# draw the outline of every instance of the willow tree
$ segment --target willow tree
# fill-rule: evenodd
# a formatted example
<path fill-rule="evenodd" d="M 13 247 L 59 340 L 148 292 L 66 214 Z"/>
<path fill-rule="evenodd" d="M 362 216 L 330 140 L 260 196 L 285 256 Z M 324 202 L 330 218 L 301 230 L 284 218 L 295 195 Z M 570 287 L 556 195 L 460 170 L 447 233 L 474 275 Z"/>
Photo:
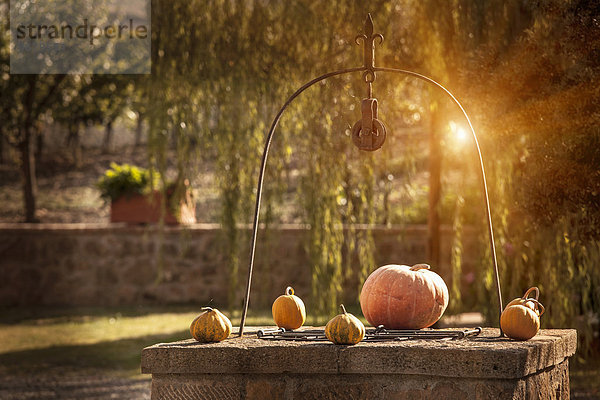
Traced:
<path fill-rule="evenodd" d="M 274 114 L 289 94 L 313 77 L 336 68 L 360 65 L 360 48 L 351 43 L 369 10 L 388 41 L 378 49 L 378 64 L 422 71 L 447 85 L 465 103 L 481 135 L 483 151 L 487 159 L 500 249 L 512 240 L 507 214 L 516 200 L 521 210 L 533 216 L 510 180 L 519 176 L 504 172 L 517 170 L 524 155 L 522 144 L 539 143 L 530 128 L 543 125 L 523 116 L 529 104 L 553 105 L 548 87 L 565 94 L 564 88 L 582 89 L 575 82 L 585 75 L 590 83 L 596 72 L 593 58 L 548 32 L 548 26 L 591 34 L 590 28 L 575 26 L 576 15 L 587 15 L 585 21 L 593 21 L 593 10 L 582 2 L 542 6 L 518 1 L 503 2 L 459 0 L 450 3 L 434 1 L 396 3 L 384 1 L 365 5 L 352 2 L 262 1 L 218 1 L 153 2 L 153 79 L 148 83 L 151 144 L 155 166 L 162 170 L 167 164 L 166 149 L 172 145 L 177 155 L 175 163 L 179 181 L 192 176 L 201 160 L 215 162 L 230 275 L 230 305 L 239 305 L 241 266 L 245 265 L 247 238 L 237 224 L 250 222 L 258 167 L 267 129 Z M 359 75 L 332 79 L 305 92 L 285 114 L 278 129 L 268 169 L 265 208 L 267 215 L 277 219 L 278 201 L 286 185 L 285 169 L 296 168 L 300 173 L 298 201 L 303 211 L 303 220 L 310 223 L 310 234 L 306 244 L 313 275 L 313 309 L 327 312 L 340 295 L 341 283 L 351 275 L 360 275 L 359 282 L 374 265 L 372 237 L 360 229 L 338 230 L 340 224 L 350 222 L 372 223 L 387 212 L 385 196 L 390 190 L 389 176 L 413 170 L 419 147 L 402 161 L 392 161 L 400 155 L 403 142 L 392 134 L 382 152 L 366 156 L 353 148 L 346 136 L 349 126 L 361 117 L 357 106 L 366 93 Z M 423 116 L 423 107 L 434 102 L 443 113 L 446 107 L 434 92 L 425 94 L 423 85 L 381 74 L 375 85 L 376 95 L 382 99 L 380 113 L 392 131 L 415 106 Z M 530 283 L 532 279 L 506 257 L 501 257 L 504 283 L 511 282 L 512 288 Z M 482 296 L 487 296 L 492 283 L 488 268 L 481 268 Z M 465 213 L 479 204 L 477 188 L 463 200 Z M 429 118 L 444 139 L 446 118 L 432 114 Z M 576 75 L 558 85 L 552 79 L 560 71 Z M 541 50 L 548 46 L 560 50 L 552 58 Z M 594 105 L 595 94 L 588 91 L 584 105 Z M 594 118 L 582 116 L 582 124 L 589 129 Z M 460 285 L 460 269 L 454 269 L 454 286 Z M 575 57 L 575 68 L 564 62 L 565 57 Z M 359 257 L 358 267 L 352 266 L 351 257 Z M 468 165 L 466 174 L 476 170 Z M 531 125 L 519 124 L 520 118 Z M 581 189 L 589 182 L 582 179 Z M 594 135 L 582 135 L 589 141 Z"/>
<path fill-rule="evenodd" d="M 380 10 L 376 16 L 382 21 L 390 20 L 398 11 L 387 1 L 365 4 L 337 2 L 313 2 L 297 0 L 268 2 L 254 1 L 197 1 L 153 2 L 153 81 L 149 83 L 151 98 L 149 109 L 153 157 L 158 168 L 166 168 L 165 149 L 169 142 L 168 137 L 176 136 L 177 171 L 180 176 L 193 175 L 194 161 L 205 160 L 215 162 L 226 248 L 230 273 L 230 305 L 236 306 L 240 300 L 240 266 L 247 262 L 245 245 L 248 240 L 237 225 L 251 221 L 256 183 L 266 131 L 278 109 L 293 91 L 312 78 L 331 70 L 361 65 L 360 49 L 352 41 L 361 30 L 367 11 Z M 329 81 L 325 86 L 314 87 L 297 100 L 281 121 L 270 157 L 264 208 L 268 217 L 277 218 L 278 208 L 276 202 L 287 185 L 284 178 L 286 168 L 297 168 L 301 177 L 297 201 L 310 230 L 306 245 L 313 275 L 312 302 L 316 312 L 330 313 L 336 309 L 343 281 L 356 274 L 360 282 L 375 265 L 372 239 L 369 231 L 340 228 L 343 223 L 373 223 L 377 221 L 376 189 L 381 181 L 389 181 L 391 174 L 386 168 L 390 166 L 353 148 L 347 135 L 348 129 L 359 117 L 359 102 L 366 94 L 359 74 Z M 399 91 L 406 82 L 397 80 L 377 87 L 382 93 Z M 406 103 L 390 105 L 389 119 L 400 118 Z M 389 58 L 398 49 L 390 48 L 380 54 Z"/>
<path fill-rule="evenodd" d="M 290 65 L 283 59 L 275 66 L 274 59 L 285 52 L 266 41 L 266 37 L 273 34 L 269 28 L 274 17 L 272 9 L 258 3 L 216 1 L 207 4 L 202 1 L 158 2 L 153 2 L 153 75 L 157 78 L 149 82 L 151 97 L 149 107 L 150 137 L 154 163 L 160 169 L 166 168 L 166 148 L 172 135 L 176 153 L 177 181 L 181 182 L 187 177 L 193 177 L 200 161 L 215 162 L 222 209 L 220 214 L 226 240 L 225 254 L 229 256 L 230 282 L 230 303 L 233 307 L 237 297 L 239 256 L 242 249 L 238 224 L 247 221 L 265 127 L 266 114 L 272 114 L 273 104 L 262 99 L 272 97 L 279 87 L 285 87 L 285 81 L 277 77 L 285 74 L 284 68 Z"/>
<path fill-rule="evenodd" d="M 440 2 L 432 0 L 416 4 L 413 22 L 420 41 L 428 33 L 426 44 L 415 40 L 415 55 L 421 54 L 441 70 L 437 73 L 464 102 L 479 132 L 488 174 L 504 295 L 514 297 L 536 283 L 548 297 L 563 300 L 577 293 L 578 301 L 557 301 L 546 323 L 550 326 L 577 325 L 582 316 L 598 312 L 600 305 L 598 275 L 591 266 L 598 258 L 598 189 L 600 182 L 598 171 L 599 152 L 596 108 L 600 98 L 596 89 L 600 65 L 597 55 L 600 44 L 596 22 L 600 11 L 596 3 L 585 1 L 532 3 L 519 1 L 505 2 L 458 0 L 439 8 Z M 478 286 L 482 286 L 479 305 L 491 315 L 495 307 L 486 308 L 492 285 L 488 253 L 479 273 Z M 590 337 L 585 329 L 583 337 Z M 467 204 L 462 211 L 472 208 Z"/>
<path fill-rule="evenodd" d="M 499 66 L 492 86 L 499 88 L 514 87 L 518 95 L 516 102 L 506 89 L 501 91 L 496 106 L 503 112 L 488 123 L 497 124 L 494 130 L 499 141 L 513 144 L 512 174 L 506 178 L 506 230 L 507 242 L 506 263 L 511 273 L 506 275 L 507 285 L 515 290 L 536 282 L 555 300 L 552 313 L 546 320 L 547 326 L 570 326 L 579 328 L 583 354 L 589 351 L 593 326 L 591 316 L 600 312 L 600 275 L 594 266 L 598 263 L 600 176 L 598 169 L 600 155 L 597 106 L 600 102 L 597 82 L 600 75 L 600 62 L 597 56 L 600 46 L 600 38 L 596 22 L 600 16 L 600 7 L 593 2 L 575 1 L 569 3 L 551 2 L 533 10 L 533 23 L 524 40 L 516 45 L 507 60 Z M 511 122 L 499 125 L 499 120 Z"/>

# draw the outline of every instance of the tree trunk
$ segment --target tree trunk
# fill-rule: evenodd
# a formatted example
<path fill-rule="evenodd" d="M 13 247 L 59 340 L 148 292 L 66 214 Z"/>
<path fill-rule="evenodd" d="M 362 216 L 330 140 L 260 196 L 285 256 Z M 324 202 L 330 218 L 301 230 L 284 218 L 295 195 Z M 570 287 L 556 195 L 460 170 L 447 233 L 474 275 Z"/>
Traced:
<path fill-rule="evenodd" d="M 441 116 L 438 107 L 433 105 L 430 117 L 429 152 L 429 202 L 428 225 L 428 260 L 434 267 L 439 268 L 440 264 L 440 209 L 441 187 L 441 159 L 442 159 L 440 138 L 441 140 L 442 125 L 440 122 Z"/>
<path fill-rule="evenodd" d="M 40 129 L 35 129 L 35 137 L 36 141 L 35 152 L 35 159 L 38 163 L 39 162 L 41 161 L 44 147 L 44 140 L 43 131 Z"/>
<path fill-rule="evenodd" d="M 135 135 L 135 143 L 134 145 L 137 149 L 141 144 L 141 140 L 143 129 L 143 123 L 144 117 L 142 113 L 138 112 L 137 115 L 137 123 Z"/>
<path fill-rule="evenodd" d="M 35 216 L 36 206 L 36 199 L 37 185 L 35 171 L 35 155 L 33 151 L 31 136 L 32 126 L 25 126 L 21 135 L 22 140 L 20 144 L 21 160 L 21 167 L 23 175 L 23 188 L 25 212 L 25 222 L 38 222 Z"/>
<path fill-rule="evenodd" d="M 105 129 L 105 133 L 102 150 L 102 153 L 107 154 L 110 152 L 111 142 L 112 142 L 113 128 L 113 122 L 111 119 L 106 125 Z"/>
<path fill-rule="evenodd" d="M 391 227 L 391 216 L 390 203 L 389 199 L 391 192 L 387 186 L 391 186 L 387 183 L 386 182 L 386 187 L 383 196 L 383 209 L 384 215 L 383 224 L 387 227 Z"/>
<path fill-rule="evenodd" d="M 82 164 L 82 149 L 80 144 L 79 127 L 79 123 L 70 123 L 68 127 L 69 131 L 67 139 L 67 146 L 71 149 L 72 153 L 73 162 L 76 168 L 80 168 Z"/>
<path fill-rule="evenodd" d="M 37 186 L 35 170 L 35 155 L 32 144 L 32 132 L 35 118 L 33 117 L 34 101 L 38 76 L 34 75 L 29 75 L 29 86 L 24 99 L 24 117 L 22 125 L 20 127 L 20 141 L 19 145 L 21 154 L 21 168 L 23 176 L 23 197 L 25 209 L 25 222 L 38 222 L 35 216 L 36 206 L 36 198 Z"/>
<path fill-rule="evenodd" d="M 67 134 L 65 138 L 64 144 L 65 144 L 67 148 L 70 148 L 73 142 L 73 129 L 72 127 L 73 123 L 68 123 L 67 128 Z"/>
<path fill-rule="evenodd" d="M 4 158 L 5 140 L 5 135 L 4 130 L 1 125 L 0 128 L 0 165 L 4 164 Z"/>

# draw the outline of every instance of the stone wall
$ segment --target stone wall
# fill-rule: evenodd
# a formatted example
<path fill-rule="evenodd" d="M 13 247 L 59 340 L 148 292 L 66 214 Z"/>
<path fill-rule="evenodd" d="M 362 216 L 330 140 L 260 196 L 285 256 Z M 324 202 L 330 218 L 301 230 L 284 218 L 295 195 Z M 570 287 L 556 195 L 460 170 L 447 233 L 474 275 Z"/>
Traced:
<path fill-rule="evenodd" d="M 189 227 L 167 227 L 161 232 L 157 227 L 131 227 L 119 224 L 101 225 L 79 224 L 42 225 L 0 224 L 0 272 L 3 282 L 0 288 L 0 306 L 29 305 L 63 305 L 96 306 L 147 304 L 206 303 L 212 299 L 217 305 L 226 303 L 230 276 L 222 233 L 217 225 L 196 225 Z M 259 240 L 251 299 L 254 305 L 266 306 L 289 285 L 294 286 L 296 293 L 309 300 L 311 270 L 305 250 L 306 227 L 300 226 L 281 226 L 259 234 Z M 426 226 L 412 226 L 404 228 L 375 228 L 374 235 L 377 251 L 376 264 L 399 263 L 410 264 L 426 262 Z M 452 231 L 446 227 L 442 229 L 442 264 L 435 269 L 450 283 L 449 266 Z M 244 291 L 248 260 L 244 249 L 240 262 L 237 290 L 240 300 Z M 472 269 L 476 252 L 471 250 L 475 244 L 474 234 L 466 234 L 464 253 L 472 257 L 465 260 L 465 270 Z M 343 282 L 349 303 L 356 294 L 360 284 L 355 278 L 350 277 Z M 250 229 L 241 229 L 240 242 L 248 247 L 250 239 Z"/>

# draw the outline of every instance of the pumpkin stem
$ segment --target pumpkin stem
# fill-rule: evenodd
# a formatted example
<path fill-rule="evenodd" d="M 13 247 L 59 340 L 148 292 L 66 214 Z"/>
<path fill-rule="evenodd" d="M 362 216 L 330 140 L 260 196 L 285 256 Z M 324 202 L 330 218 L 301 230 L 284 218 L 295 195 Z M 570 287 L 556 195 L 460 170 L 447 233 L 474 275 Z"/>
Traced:
<path fill-rule="evenodd" d="M 426 264 L 417 264 L 411 267 L 410 268 L 411 271 L 417 271 L 422 269 L 426 269 L 428 270 L 430 269 L 430 265 Z"/>
<path fill-rule="evenodd" d="M 539 291 L 538 287 L 532 287 L 528 289 L 523 296 L 522 299 L 527 299 L 531 292 L 535 292 L 535 299 L 538 300 L 539 298 Z"/>
<path fill-rule="evenodd" d="M 545 312 L 545 308 L 538 300 L 534 298 L 529 298 L 531 299 L 527 299 L 527 301 L 530 301 L 534 303 L 540 312 L 539 316 L 541 317 L 544 313 Z"/>
<path fill-rule="evenodd" d="M 343 314 L 347 314 L 347 312 L 344 305 L 342 304 L 341 303 L 340 308 L 343 313 Z"/>
<path fill-rule="evenodd" d="M 288 295 L 294 295 L 294 289 L 290 286 L 288 286 L 285 291 L 285 294 Z"/>

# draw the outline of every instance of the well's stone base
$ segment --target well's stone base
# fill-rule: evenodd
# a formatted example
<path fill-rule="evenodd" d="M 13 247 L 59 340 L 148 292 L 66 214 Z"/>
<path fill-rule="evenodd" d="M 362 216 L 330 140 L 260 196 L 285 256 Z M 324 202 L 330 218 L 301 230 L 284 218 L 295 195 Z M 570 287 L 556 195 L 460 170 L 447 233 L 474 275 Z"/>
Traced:
<path fill-rule="evenodd" d="M 267 375 L 245 374 L 228 375 L 194 374 L 187 375 L 173 374 L 153 374 L 152 391 L 152 399 L 299 399 L 303 400 L 318 399 L 375 399 L 408 400 L 509 399 L 569 399 L 568 361 L 564 362 L 541 373 L 532 375 L 523 379 L 501 380 L 485 379 L 477 380 L 442 378 L 414 375 L 339 375 L 311 374 L 307 375 L 295 374 Z"/>
<path fill-rule="evenodd" d="M 216 344 L 201 344 L 189 341 L 157 345 L 144 349 L 142 359 L 142 372 L 152 373 L 152 399 L 424 399 L 569 399 L 568 357 L 575 353 L 576 335 L 575 330 L 544 330 L 530 341 L 520 342 L 496 338 L 498 331 L 494 329 L 485 329 L 480 338 L 455 341 L 427 341 L 419 340 L 389 343 L 364 343 L 354 346 L 337 346 L 327 343 L 274 342 L 249 338 L 232 339 Z"/>

